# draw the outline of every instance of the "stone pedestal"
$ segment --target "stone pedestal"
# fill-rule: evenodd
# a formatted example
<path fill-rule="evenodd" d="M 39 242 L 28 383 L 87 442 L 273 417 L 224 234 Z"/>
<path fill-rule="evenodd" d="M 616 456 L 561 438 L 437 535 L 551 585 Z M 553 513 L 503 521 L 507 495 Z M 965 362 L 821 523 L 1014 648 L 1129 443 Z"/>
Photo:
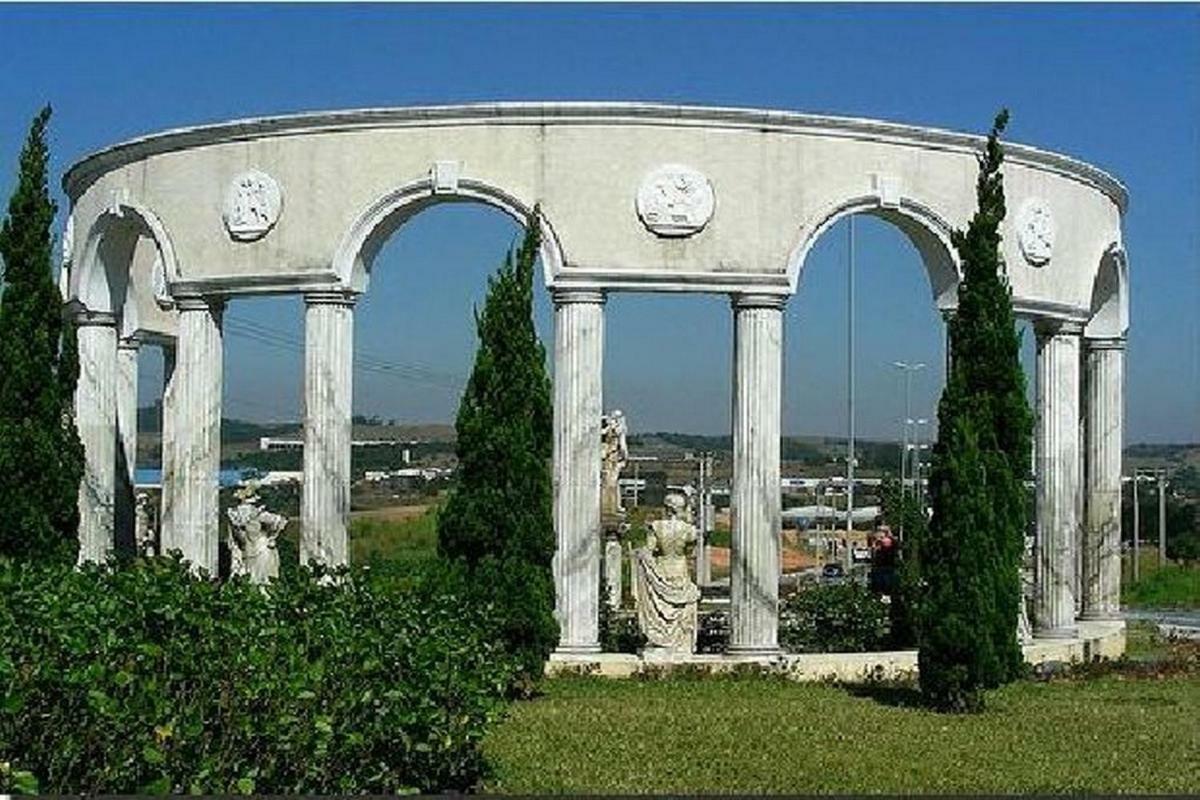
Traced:
<path fill-rule="evenodd" d="M 348 563 L 348 530 L 350 514 L 352 407 L 353 311 L 356 295 L 340 292 L 322 292 L 306 294 L 306 326 L 303 485 L 300 554 L 301 564 L 313 561 L 334 566 Z"/>
<path fill-rule="evenodd" d="M 1082 551 L 1083 575 L 1082 617 L 1086 619 L 1114 619 L 1120 616 L 1121 546 L 1121 474 L 1122 468 L 1124 339 L 1085 339 L 1085 383 L 1086 415 L 1085 438 L 1085 522 Z"/>
<path fill-rule="evenodd" d="M 224 301 L 195 297 L 176 298 L 179 313 L 176 367 L 172 381 L 175 410 L 174 441 L 174 495 L 172 499 L 172 546 L 180 550 L 193 567 L 216 575 L 218 563 L 220 434 L 223 348 L 221 324 Z"/>
<path fill-rule="evenodd" d="M 619 536 L 619 530 L 606 530 L 604 545 L 604 575 L 608 592 L 605 599 L 611 608 L 616 609 L 620 607 L 623 594 L 623 550 Z"/>
<path fill-rule="evenodd" d="M 740 295 L 734 297 L 733 464 L 731 503 L 732 525 L 731 568 L 731 624 L 729 653 L 734 654 L 772 654 L 779 651 L 777 638 L 781 516 L 780 459 L 783 297 L 764 295 Z"/>
<path fill-rule="evenodd" d="M 1081 443 L 1079 406 L 1080 392 L 1080 326 L 1056 322 L 1040 322 L 1037 326 L 1037 549 L 1036 572 L 1037 592 L 1035 636 L 1050 638 L 1069 638 L 1075 636 L 1075 584 L 1077 549 L 1081 527 Z"/>
<path fill-rule="evenodd" d="M 113 549 L 116 472 L 116 413 L 117 337 L 116 322 L 113 315 L 100 312 L 84 312 L 76 316 L 80 371 L 75 394 L 75 420 L 84 451 L 84 470 L 78 497 L 80 517 L 78 562 L 104 561 Z"/>
<path fill-rule="evenodd" d="M 601 542 L 600 517 L 603 317 L 604 295 L 598 291 L 555 291 L 554 442 L 554 518 L 557 545 L 553 565 L 556 588 L 556 613 L 561 628 L 559 654 L 599 652 L 598 629 L 600 548 Z"/>
<path fill-rule="evenodd" d="M 172 521 L 175 490 L 175 435 L 177 408 L 175 384 L 176 347 L 173 343 L 162 345 L 163 361 L 162 415 L 161 426 L 160 513 L 160 553 L 164 554 L 179 547 L 175 537 Z"/>

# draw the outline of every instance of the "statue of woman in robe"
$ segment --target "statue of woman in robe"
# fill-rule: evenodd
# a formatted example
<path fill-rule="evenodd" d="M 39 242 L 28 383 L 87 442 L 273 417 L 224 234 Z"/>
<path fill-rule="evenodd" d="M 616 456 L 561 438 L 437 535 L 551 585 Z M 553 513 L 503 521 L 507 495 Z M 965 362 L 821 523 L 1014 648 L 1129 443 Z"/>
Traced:
<path fill-rule="evenodd" d="M 682 517 L 687 503 L 682 495 L 673 492 L 665 498 L 666 518 L 651 522 L 645 547 L 635 550 L 637 611 L 640 628 L 652 648 L 692 653 L 695 649 L 700 592 L 689 575 L 686 551 L 697 539 L 696 527 Z"/>

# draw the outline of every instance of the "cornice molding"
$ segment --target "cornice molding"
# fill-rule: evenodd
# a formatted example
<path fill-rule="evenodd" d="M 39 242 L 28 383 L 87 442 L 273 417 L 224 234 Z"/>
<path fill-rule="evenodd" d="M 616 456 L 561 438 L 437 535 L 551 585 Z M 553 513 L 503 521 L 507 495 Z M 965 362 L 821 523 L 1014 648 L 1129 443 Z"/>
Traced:
<path fill-rule="evenodd" d="M 151 156 L 215 144 L 274 137 L 385 128 L 485 125 L 625 124 L 736 129 L 849 138 L 960 152 L 979 153 L 986 137 L 954 131 L 877 120 L 748 108 L 691 106 L 633 102 L 512 102 L 327 111 L 247 119 L 174 129 L 129 140 L 87 155 L 69 168 L 63 179 L 63 188 L 74 201 L 101 175 Z M 1006 143 L 1006 162 L 1053 172 L 1096 188 L 1109 196 L 1123 213 L 1129 204 L 1126 186 L 1107 172 L 1070 156 L 1020 144 Z"/>

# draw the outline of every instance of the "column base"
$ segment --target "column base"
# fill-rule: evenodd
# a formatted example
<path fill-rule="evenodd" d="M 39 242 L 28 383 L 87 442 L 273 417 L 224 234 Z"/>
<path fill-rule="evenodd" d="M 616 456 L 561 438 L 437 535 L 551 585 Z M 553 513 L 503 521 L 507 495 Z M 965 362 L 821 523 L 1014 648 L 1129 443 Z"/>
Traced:
<path fill-rule="evenodd" d="M 1077 627 L 1072 625 L 1049 629 L 1035 630 L 1034 635 L 1034 639 L 1053 639 L 1057 640 L 1078 638 L 1079 631 Z"/>
<path fill-rule="evenodd" d="M 1095 610 L 1084 610 L 1078 617 L 1078 621 L 1116 621 L 1124 618 L 1119 612 Z"/>
<path fill-rule="evenodd" d="M 602 651 L 600 644 L 575 645 L 561 645 L 552 652 L 550 656 L 551 660 L 564 659 L 570 659 L 577 656 L 586 656 L 600 654 Z"/>
<path fill-rule="evenodd" d="M 726 651 L 726 655 L 741 657 L 764 658 L 775 658 L 783 655 L 783 650 L 777 646 L 730 645 Z"/>

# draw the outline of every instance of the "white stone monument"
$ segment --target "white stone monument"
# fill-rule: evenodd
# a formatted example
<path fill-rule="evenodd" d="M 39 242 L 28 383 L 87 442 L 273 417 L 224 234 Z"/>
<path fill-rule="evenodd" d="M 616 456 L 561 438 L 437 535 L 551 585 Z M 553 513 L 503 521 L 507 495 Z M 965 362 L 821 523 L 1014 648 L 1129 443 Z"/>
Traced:
<path fill-rule="evenodd" d="M 696 527 L 684 519 L 685 501 L 682 495 L 673 493 L 666 497 L 666 518 L 650 522 L 650 531 L 645 546 L 635 551 L 635 574 L 638 622 L 651 650 L 694 653 L 698 624 L 699 589 L 689 576 L 686 549 L 697 541 Z"/>
<path fill-rule="evenodd" d="M 287 517 L 265 510 L 257 491 L 257 483 L 251 482 L 234 493 L 240 503 L 227 511 L 230 522 L 230 531 L 228 539 L 231 556 L 231 576 L 248 575 L 252 583 L 262 584 L 279 577 L 279 559 L 277 547 L 277 538 L 287 524 Z"/>
<path fill-rule="evenodd" d="M 601 420 L 602 462 L 602 476 L 601 509 L 602 518 L 623 515 L 625 511 L 620 497 L 619 478 L 621 471 L 628 460 L 627 423 L 623 413 L 619 410 L 614 410 L 611 414 L 603 416 Z"/>

